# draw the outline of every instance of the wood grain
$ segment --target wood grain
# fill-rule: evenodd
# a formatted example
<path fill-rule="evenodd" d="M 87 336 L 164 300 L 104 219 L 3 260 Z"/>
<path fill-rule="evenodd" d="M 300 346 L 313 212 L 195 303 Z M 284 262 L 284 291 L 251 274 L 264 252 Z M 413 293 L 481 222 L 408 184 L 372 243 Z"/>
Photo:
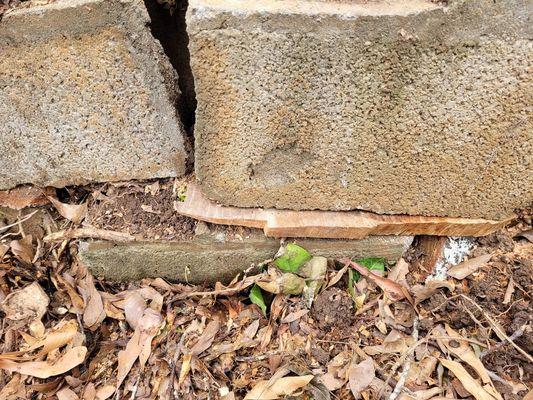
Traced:
<path fill-rule="evenodd" d="M 478 219 L 393 215 L 380 215 L 368 212 L 358 211 L 299 211 L 222 206 L 206 198 L 196 184 L 189 184 L 184 202 L 175 201 L 174 208 L 178 213 L 198 220 L 218 224 L 243 226 L 263 229 L 266 236 L 274 237 L 306 237 L 315 238 L 358 239 L 371 235 L 427 235 L 450 236 L 483 236 L 502 228 L 515 217 L 513 216 L 501 221 Z"/>

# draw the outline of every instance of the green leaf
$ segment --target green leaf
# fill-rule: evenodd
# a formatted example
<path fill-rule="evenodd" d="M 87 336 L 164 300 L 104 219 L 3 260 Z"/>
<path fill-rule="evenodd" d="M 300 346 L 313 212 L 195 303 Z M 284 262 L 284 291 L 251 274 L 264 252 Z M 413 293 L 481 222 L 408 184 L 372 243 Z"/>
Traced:
<path fill-rule="evenodd" d="M 311 255 L 308 251 L 301 247 L 293 243 L 289 243 L 286 247 L 283 255 L 277 258 L 274 262 L 277 267 L 282 271 L 287 272 L 296 273 L 303 264 L 311 259 Z"/>
<path fill-rule="evenodd" d="M 385 271 L 385 260 L 382 258 L 361 258 L 363 259 L 358 259 L 356 262 L 370 270 L 376 270 Z"/>
<path fill-rule="evenodd" d="M 348 268 L 348 291 L 353 300 L 354 298 L 355 300 L 355 291 L 354 286 L 356 281 L 359 279 L 358 272 L 350 268 L 349 270 Z"/>
<path fill-rule="evenodd" d="M 258 305 L 261 309 L 264 315 L 266 316 L 266 313 L 267 307 L 260 287 L 256 284 L 255 283 L 250 292 L 249 297 L 252 303 Z"/>

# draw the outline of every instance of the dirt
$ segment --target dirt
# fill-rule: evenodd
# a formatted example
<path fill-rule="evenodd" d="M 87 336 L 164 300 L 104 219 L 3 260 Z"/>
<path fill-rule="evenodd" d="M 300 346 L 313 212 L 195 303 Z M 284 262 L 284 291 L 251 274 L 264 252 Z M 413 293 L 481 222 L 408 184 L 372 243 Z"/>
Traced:
<path fill-rule="evenodd" d="M 312 310 L 312 316 L 319 328 L 328 331 L 335 330 L 339 330 L 344 333 L 348 333 L 349 330 L 353 330 L 353 326 L 355 322 L 354 302 L 347 292 L 336 287 L 331 287 L 318 295 Z"/>
<path fill-rule="evenodd" d="M 178 200 L 179 192 L 174 180 L 164 180 L 157 182 L 141 183 L 137 182 L 119 186 L 108 184 L 95 188 L 91 195 L 89 203 L 89 213 L 85 224 L 103 229 L 125 232 L 145 240 L 184 240 L 193 238 L 197 222 L 194 220 L 180 215 L 175 212 L 173 207 L 174 201 Z"/>
<path fill-rule="evenodd" d="M 488 253 L 495 254 L 490 262 L 463 280 L 459 282 L 455 292 L 467 295 L 489 315 L 495 319 L 510 337 L 527 323 L 533 325 L 533 305 L 530 300 L 533 289 L 533 247 L 531 243 L 515 234 L 515 226 L 510 228 L 477 240 L 477 246 L 471 253 L 472 257 Z M 449 293 L 440 291 L 421 305 L 426 313 L 434 318 L 421 320 L 421 329 L 428 332 L 438 323 L 447 322 L 453 329 L 475 333 L 479 339 L 489 340 L 489 338 L 499 340 L 483 314 L 473 306 L 460 299 L 451 299 Z M 533 364 L 508 343 L 488 353 L 482 360 L 487 369 L 494 372 L 500 376 L 509 378 L 515 381 L 533 382 Z M 533 352 L 533 335 L 525 333 L 515 339 L 515 343 L 531 355 Z M 513 394 L 509 386 L 495 382 L 497 389 L 505 394 L 506 399 L 520 399 L 523 397 Z M 514 283 L 514 291 L 509 302 L 504 304 L 505 294 L 511 278 Z M 527 218 L 518 222 L 523 230 L 530 229 L 531 218 Z"/>

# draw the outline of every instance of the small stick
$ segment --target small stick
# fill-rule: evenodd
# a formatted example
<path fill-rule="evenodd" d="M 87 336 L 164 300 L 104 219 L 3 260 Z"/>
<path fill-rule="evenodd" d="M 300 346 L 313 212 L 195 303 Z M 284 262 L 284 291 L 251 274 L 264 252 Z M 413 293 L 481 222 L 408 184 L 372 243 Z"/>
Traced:
<path fill-rule="evenodd" d="M 467 300 L 479 310 L 497 333 L 507 340 L 516 350 L 526 357 L 529 362 L 533 363 L 533 357 L 516 344 L 499 326 L 480 306 L 466 295 L 462 294 L 459 296 Z"/>
<path fill-rule="evenodd" d="M 512 340 L 514 340 L 513 341 L 522 336 L 525 332 L 530 330 L 530 328 L 528 324 L 524 324 L 515 332 L 508 338 Z M 480 353 L 480 358 L 482 358 L 486 356 L 490 353 L 497 350 L 502 347 L 507 343 L 506 341 L 502 341 L 491 347 L 489 348 Z"/>
<path fill-rule="evenodd" d="M 414 352 L 411 352 L 406 358 L 402 373 L 393 391 L 389 397 L 389 400 L 395 400 L 399 396 L 402 391 L 407 379 L 411 365 L 412 360 L 413 358 Z M 412 337 L 415 343 L 418 341 L 418 317 L 415 317 L 413 321 L 413 326 Z"/>
<path fill-rule="evenodd" d="M 18 220 L 15 222 L 11 224 L 4 226 L 0 227 L 0 232 L 1 232 L 15 226 L 20 224 L 24 222 L 30 218 L 39 211 L 37 210 L 36 210 L 31 213 L 25 216 L 20 220 Z"/>
<path fill-rule="evenodd" d="M 86 238 L 99 239 L 117 242 L 132 242 L 136 240 L 135 237 L 127 233 L 107 230 L 92 228 L 86 227 L 88 228 L 78 228 L 69 230 L 65 230 L 52 233 L 44 237 L 45 242 L 61 241 L 64 240 Z"/>

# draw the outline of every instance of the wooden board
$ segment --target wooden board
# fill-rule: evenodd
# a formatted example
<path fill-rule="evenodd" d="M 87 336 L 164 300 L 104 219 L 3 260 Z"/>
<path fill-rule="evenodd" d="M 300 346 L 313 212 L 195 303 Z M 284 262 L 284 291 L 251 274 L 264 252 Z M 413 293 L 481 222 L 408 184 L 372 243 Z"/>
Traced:
<path fill-rule="evenodd" d="M 371 235 L 428 235 L 451 236 L 484 236 L 505 226 L 514 216 L 502 221 L 475 219 L 394 215 L 380 215 L 368 212 L 358 211 L 299 211 L 222 206 L 206 198 L 196 184 L 189 184 L 184 202 L 175 201 L 174 208 L 178 213 L 195 219 L 216 224 L 233 225 L 263 229 L 266 236 L 275 237 L 306 237 L 315 238 L 358 239 Z"/>

